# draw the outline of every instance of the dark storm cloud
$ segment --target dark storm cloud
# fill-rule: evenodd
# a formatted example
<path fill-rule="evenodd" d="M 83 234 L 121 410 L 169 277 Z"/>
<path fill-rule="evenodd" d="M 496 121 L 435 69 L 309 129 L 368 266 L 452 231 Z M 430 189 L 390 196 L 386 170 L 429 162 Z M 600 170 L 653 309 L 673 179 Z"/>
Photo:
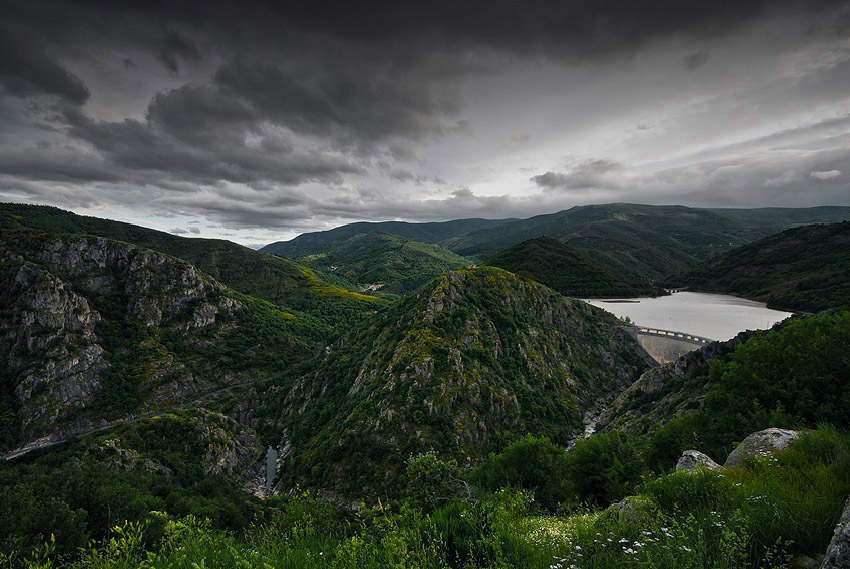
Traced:
<path fill-rule="evenodd" d="M 192 60 L 197 61 L 201 59 L 201 54 L 197 47 L 192 40 L 172 30 L 168 30 L 165 34 L 159 54 L 159 60 L 169 72 L 176 73 L 179 71 L 179 60 Z"/>
<path fill-rule="evenodd" d="M 129 170 L 153 173 L 163 178 L 174 178 L 204 184 L 215 184 L 220 181 L 236 183 L 249 183 L 269 179 L 285 184 L 295 185 L 309 181 L 336 183 L 341 181 L 341 173 L 362 173 L 362 168 L 343 157 L 315 151 L 298 151 L 275 153 L 265 153 L 233 138 L 232 144 L 218 144 L 214 141 L 203 145 L 189 145 L 159 129 L 156 123 L 128 119 L 121 122 L 96 121 L 79 112 L 72 111 L 67 113 L 70 134 L 93 145 L 106 160 L 115 166 Z M 162 181 L 152 178 L 147 183 Z"/>
<path fill-rule="evenodd" d="M 440 116 L 452 114 L 461 103 L 448 96 L 442 97 L 436 93 L 428 77 L 421 76 L 416 68 L 407 68 L 382 60 L 386 56 L 362 54 L 364 59 L 334 52 L 324 58 L 289 61 L 274 61 L 258 56 L 233 58 L 221 66 L 215 76 L 214 83 L 223 96 L 249 104 L 257 114 L 301 133 L 318 136 L 330 136 L 343 146 L 359 142 L 372 143 L 388 140 L 396 136 L 417 140 L 431 134 L 438 134 L 442 128 Z"/>
<path fill-rule="evenodd" d="M 696 79 L 719 65 L 706 65 L 711 45 L 712 63 L 722 61 L 712 42 L 767 17 L 799 22 L 810 37 L 847 35 L 848 8 L 844 0 L 719 0 L 715 2 L 574 0 L 403 3 L 311 2 L 267 3 L 226 1 L 79 2 L 7 0 L 0 37 L 0 103 L 6 92 L 28 113 L 45 94 L 64 103 L 39 112 L 37 119 L 11 124 L 7 134 L 0 133 L 0 188 L 38 197 L 54 192 L 63 203 L 130 203 L 161 215 L 201 215 L 230 227 L 308 227 L 313 220 L 364 218 L 430 219 L 540 213 L 540 208 L 559 207 L 565 194 L 625 196 L 630 183 L 658 197 L 678 183 L 683 195 L 710 190 L 714 181 L 738 192 L 745 182 L 778 191 L 814 183 L 830 196 L 838 195 L 850 169 L 839 153 L 807 158 L 726 161 L 716 168 L 706 160 L 694 166 L 638 176 L 628 167 L 610 160 L 576 160 L 531 178 L 542 190 L 534 199 L 478 195 L 468 187 L 443 198 L 422 199 L 429 186 L 446 184 L 441 167 L 428 168 L 426 145 L 455 137 L 491 136 L 491 125 L 471 120 L 466 111 L 478 102 L 461 97 L 463 83 L 531 65 L 615 67 L 664 37 L 682 38 L 681 52 L 670 55 L 671 65 L 701 71 L 687 77 Z M 543 137 L 517 123 L 499 139 L 530 150 Z M 143 102 L 111 107 L 115 84 L 129 92 L 136 83 L 144 88 Z M 644 135 L 664 130 L 664 116 L 646 115 L 631 120 Z M 834 99 L 845 97 L 847 76 L 826 67 Z M 796 83 L 801 99 L 823 91 L 824 80 Z M 414 185 L 424 186 L 418 194 L 402 192 Z M 16 142 L 18 133 L 29 138 L 26 144 Z M 747 165 L 762 177 L 746 174 Z M 777 109 L 787 100 L 777 95 Z M 723 178 L 732 170 L 739 178 Z"/>
<path fill-rule="evenodd" d="M 438 0 L 423 4 L 396 2 L 370 4 L 341 2 L 328 9 L 328 3 L 302 3 L 289 7 L 284 17 L 300 26 L 335 36 L 364 41 L 392 41 L 423 36 L 437 43 L 464 43 L 485 45 L 518 53 L 539 52 L 570 57 L 588 57 L 619 52 L 625 53 L 660 35 L 683 34 L 699 37 L 714 37 L 746 24 L 768 13 L 783 12 L 802 13 L 812 20 L 812 31 L 823 30 L 838 34 L 846 31 L 850 23 L 832 18 L 818 19 L 819 15 L 845 3 L 837 0 L 806 2 L 799 0 L 721 0 L 713 2 L 683 2 L 676 0 L 636 0 L 629 2 L 614 0 L 542 0 L 523 2 L 511 0 L 493 0 L 485 2 L 458 2 L 450 0 Z"/>
<path fill-rule="evenodd" d="M 0 84 L 7 92 L 20 97 L 45 94 L 56 96 L 76 105 L 82 104 L 88 99 L 90 92 L 84 83 L 57 62 L 55 55 L 51 53 L 45 38 L 33 31 L 23 27 L 5 24 L 0 26 Z"/>

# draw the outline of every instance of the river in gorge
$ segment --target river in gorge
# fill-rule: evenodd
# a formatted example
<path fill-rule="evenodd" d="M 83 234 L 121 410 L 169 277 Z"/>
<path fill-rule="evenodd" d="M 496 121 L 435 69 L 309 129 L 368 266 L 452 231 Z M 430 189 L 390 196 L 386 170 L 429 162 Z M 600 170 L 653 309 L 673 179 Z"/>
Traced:
<path fill-rule="evenodd" d="M 728 340 L 744 330 L 767 329 L 791 315 L 791 313 L 770 309 L 763 303 L 728 295 L 690 292 L 678 292 L 671 295 L 653 298 L 617 299 L 590 299 L 585 301 L 623 318 L 628 317 L 636 325 L 688 333 L 716 340 Z"/>

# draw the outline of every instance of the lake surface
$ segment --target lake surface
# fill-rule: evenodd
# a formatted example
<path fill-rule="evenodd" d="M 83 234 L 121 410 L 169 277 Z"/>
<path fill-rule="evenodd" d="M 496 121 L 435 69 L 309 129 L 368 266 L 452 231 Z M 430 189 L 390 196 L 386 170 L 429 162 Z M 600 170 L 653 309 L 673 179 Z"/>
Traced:
<path fill-rule="evenodd" d="M 791 315 L 791 313 L 766 308 L 765 304 L 728 295 L 688 292 L 679 292 L 671 295 L 655 298 L 627 299 L 627 302 L 612 302 L 601 299 L 591 299 L 586 301 L 619 317 L 629 317 L 635 324 L 644 326 L 684 332 L 717 340 L 728 340 L 744 330 L 765 329 Z"/>

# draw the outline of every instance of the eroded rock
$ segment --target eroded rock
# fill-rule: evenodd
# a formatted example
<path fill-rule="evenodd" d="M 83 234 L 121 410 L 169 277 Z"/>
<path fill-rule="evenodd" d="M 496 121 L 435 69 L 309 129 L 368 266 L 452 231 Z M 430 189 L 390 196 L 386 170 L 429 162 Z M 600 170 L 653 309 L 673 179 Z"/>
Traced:
<path fill-rule="evenodd" d="M 773 428 L 770 428 L 750 434 L 730 453 L 723 466 L 727 468 L 739 467 L 746 458 L 762 456 L 775 453 L 786 449 L 793 441 L 799 437 L 799 432 L 793 430 Z"/>
<path fill-rule="evenodd" d="M 676 471 L 695 472 L 703 469 L 714 470 L 719 470 L 723 468 L 707 455 L 697 450 L 685 450 L 676 465 Z"/>
<path fill-rule="evenodd" d="M 848 499 L 841 517 L 835 529 L 833 538 L 828 548 L 823 561 L 821 565 L 821 569 L 850 569 L 850 499 Z"/>

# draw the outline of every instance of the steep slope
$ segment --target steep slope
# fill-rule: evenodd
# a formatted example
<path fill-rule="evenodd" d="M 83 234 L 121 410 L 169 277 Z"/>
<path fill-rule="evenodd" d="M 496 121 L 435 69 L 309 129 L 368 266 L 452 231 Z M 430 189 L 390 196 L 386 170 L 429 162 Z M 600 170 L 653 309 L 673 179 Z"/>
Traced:
<path fill-rule="evenodd" d="M 485 229 L 442 241 L 438 244 L 461 255 L 483 258 L 520 242 L 543 236 L 555 237 L 569 246 L 588 251 L 594 260 L 628 278 L 654 280 L 677 273 L 730 248 L 748 243 L 782 229 L 813 220 L 828 222 L 850 219 L 850 207 L 827 207 L 808 209 L 753 210 L 752 216 L 742 213 L 750 210 L 714 210 L 672 206 L 653 206 L 633 204 L 606 204 L 575 207 L 568 210 L 504 224 L 496 229 Z"/>
<path fill-rule="evenodd" d="M 674 278 L 673 282 L 678 286 L 685 286 L 695 290 L 729 293 L 767 302 L 770 307 L 787 310 L 818 311 L 850 303 L 850 221 L 827 225 L 812 225 L 789 230 L 728 252 L 721 256 L 703 263 Z"/>
<path fill-rule="evenodd" d="M 464 258 L 436 246 L 409 240 L 385 233 L 373 233 L 351 237 L 343 241 L 330 244 L 324 252 L 300 260 L 363 287 L 370 284 L 382 293 L 401 294 L 412 290 L 437 276 L 468 263 Z"/>
<path fill-rule="evenodd" d="M 196 395 L 225 386 L 267 377 L 313 356 L 328 331 L 326 325 L 305 315 L 284 312 L 268 303 L 232 291 L 179 259 L 120 242 L 95 237 L 49 236 L 23 232 L 0 233 L 0 421 L 0 449 L 6 450 L 48 435 L 54 438 L 88 430 L 104 422 L 185 402 Z"/>
<path fill-rule="evenodd" d="M 411 453 L 433 448 L 443 457 L 452 457 L 465 465 L 476 464 L 509 438 L 527 433 L 548 436 L 562 445 L 582 428 L 582 411 L 626 388 L 646 366 L 645 354 L 614 318 L 580 301 L 566 299 L 550 289 L 495 268 L 461 269 L 442 276 L 380 316 L 371 326 L 334 348 L 318 370 L 287 390 L 264 396 L 270 401 L 267 415 L 281 414 L 282 489 L 298 484 L 323 488 L 339 498 L 354 499 L 398 491 L 400 468 Z"/>
<path fill-rule="evenodd" d="M 70 562 L 90 540 L 103 541 L 115 535 L 113 527 L 125 524 L 125 520 L 162 524 L 165 512 L 180 517 L 191 514 L 207 524 L 241 530 L 256 522 L 255 515 L 269 508 L 253 495 L 264 482 L 264 453 L 253 431 L 220 414 L 201 409 L 178 411 L 119 425 L 49 449 L 35 451 L 12 461 L 0 461 L 0 550 L 8 554 L 21 546 L 36 547 L 55 536 L 57 553 Z"/>
<path fill-rule="evenodd" d="M 564 295 L 578 297 L 633 296 L 657 294 L 658 290 L 644 284 L 627 281 L 589 259 L 579 251 L 565 245 L 554 238 L 542 237 L 521 243 L 484 260 L 484 264 L 501 268 L 541 283 Z"/>
<path fill-rule="evenodd" d="M 746 332 L 727 342 L 713 344 L 684 356 L 677 361 L 648 371 L 612 403 L 600 418 L 600 427 L 607 430 L 622 429 L 634 436 L 648 435 L 648 460 L 671 467 L 685 449 L 698 448 L 722 463 L 729 451 L 747 434 L 770 427 L 790 428 L 815 427 L 826 423 L 844 429 L 850 425 L 847 412 L 850 402 L 850 311 L 844 310 L 788 319 L 768 331 Z"/>
<path fill-rule="evenodd" d="M 496 227 L 508 222 L 516 220 L 512 218 L 493 220 L 474 218 L 437 222 L 414 223 L 397 221 L 375 222 L 357 222 L 329 230 L 303 234 L 291 240 L 272 243 L 260 249 L 261 252 L 291 257 L 298 257 L 320 253 L 336 242 L 344 241 L 354 236 L 378 232 L 391 234 L 406 239 L 432 244 L 460 235 L 479 230 Z"/>
<path fill-rule="evenodd" d="M 334 323 L 341 321 L 339 316 L 374 309 L 374 298 L 356 294 L 326 282 L 312 270 L 288 260 L 264 254 L 225 240 L 185 238 L 116 221 L 78 215 L 53 207 L 0 203 L 0 231 L 30 230 L 50 234 L 74 234 L 98 236 L 122 241 L 182 259 L 234 290 L 290 308 L 309 312 L 317 316 L 328 318 Z"/>

